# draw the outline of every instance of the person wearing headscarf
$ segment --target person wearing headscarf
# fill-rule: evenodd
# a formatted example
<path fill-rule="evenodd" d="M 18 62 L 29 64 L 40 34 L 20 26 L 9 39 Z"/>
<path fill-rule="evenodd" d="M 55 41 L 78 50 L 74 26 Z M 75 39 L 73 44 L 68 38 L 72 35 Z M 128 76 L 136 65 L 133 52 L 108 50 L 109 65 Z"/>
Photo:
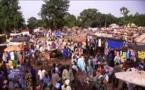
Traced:
<path fill-rule="evenodd" d="M 65 46 L 63 50 L 63 55 L 66 60 L 68 57 L 69 52 L 66 46 Z"/>
<path fill-rule="evenodd" d="M 94 76 L 93 75 L 94 70 L 93 69 L 93 60 L 92 62 L 93 57 L 91 55 L 88 61 L 89 73 L 90 77 Z"/>
<path fill-rule="evenodd" d="M 62 73 L 62 79 L 63 81 L 67 79 L 69 79 L 69 73 L 68 68 L 69 67 L 65 66 Z"/>
<path fill-rule="evenodd" d="M 55 69 L 53 69 L 52 74 L 51 78 L 52 76 L 52 84 L 54 88 L 56 88 L 56 84 L 59 82 L 60 78 L 58 74 L 56 73 Z"/>
<path fill-rule="evenodd" d="M 61 89 L 64 90 L 72 90 L 69 84 L 70 84 L 70 80 L 69 79 L 65 80 L 64 86 L 63 84 L 61 87 Z"/>
<path fill-rule="evenodd" d="M 84 58 L 84 56 L 81 56 L 78 60 L 77 64 L 79 68 L 80 68 L 84 75 L 85 74 L 87 73 L 85 68 L 86 66 Z"/>

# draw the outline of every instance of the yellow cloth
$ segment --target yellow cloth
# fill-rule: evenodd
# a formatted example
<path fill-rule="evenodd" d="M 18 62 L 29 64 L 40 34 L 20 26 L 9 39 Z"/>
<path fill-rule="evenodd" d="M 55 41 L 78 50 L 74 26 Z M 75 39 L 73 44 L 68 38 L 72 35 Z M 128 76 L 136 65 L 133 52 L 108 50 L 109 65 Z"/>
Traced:
<path fill-rule="evenodd" d="M 84 56 L 81 56 L 81 58 L 84 58 Z"/>
<path fill-rule="evenodd" d="M 66 42 L 63 42 L 63 46 L 67 45 L 66 44 Z"/>
<path fill-rule="evenodd" d="M 141 51 L 138 51 L 138 58 L 142 59 L 140 58 L 142 58 L 142 54 Z"/>
<path fill-rule="evenodd" d="M 122 62 L 124 62 L 124 60 L 123 56 L 120 56 L 121 63 Z"/>
<path fill-rule="evenodd" d="M 2 61 L 0 64 L 0 68 L 2 65 Z"/>
<path fill-rule="evenodd" d="M 122 57 L 125 58 L 126 58 L 126 52 L 123 52 L 123 53 Z"/>
<path fill-rule="evenodd" d="M 143 52 L 143 58 L 145 58 L 145 52 Z"/>
<path fill-rule="evenodd" d="M 141 51 L 141 59 L 144 59 L 144 53 L 145 52 Z"/>
<path fill-rule="evenodd" d="M 11 69 L 13 67 L 13 63 L 12 60 L 10 60 L 9 59 L 8 64 Z"/>
<path fill-rule="evenodd" d="M 83 48 L 87 45 L 86 44 L 84 41 L 82 44 L 82 48 Z"/>

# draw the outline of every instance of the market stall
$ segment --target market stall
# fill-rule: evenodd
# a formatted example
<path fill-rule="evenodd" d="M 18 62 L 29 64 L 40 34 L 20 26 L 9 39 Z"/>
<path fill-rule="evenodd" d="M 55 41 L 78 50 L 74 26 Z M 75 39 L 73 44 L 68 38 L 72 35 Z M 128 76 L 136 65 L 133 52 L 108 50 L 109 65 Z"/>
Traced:
<path fill-rule="evenodd" d="M 3 59 L 4 61 L 8 62 L 7 66 L 8 65 L 12 68 L 15 66 L 17 66 L 18 62 L 21 64 L 23 63 L 23 53 L 21 52 L 22 50 L 20 46 L 15 45 L 12 45 L 8 46 L 5 50 L 4 48 Z"/>

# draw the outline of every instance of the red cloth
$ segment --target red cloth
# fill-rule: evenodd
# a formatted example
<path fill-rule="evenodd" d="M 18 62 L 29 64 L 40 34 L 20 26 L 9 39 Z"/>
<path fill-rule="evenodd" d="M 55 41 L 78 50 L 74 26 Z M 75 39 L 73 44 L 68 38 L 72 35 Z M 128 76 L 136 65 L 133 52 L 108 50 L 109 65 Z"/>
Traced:
<path fill-rule="evenodd" d="M 22 42 L 22 47 L 24 50 L 25 47 L 24 42 Z"/>
<path fill-rule="evenodd" d="M 21 54 L 20 53 L 18 57 L 21 64 L 23 63 L 23 59 Z"/>
<path fill-rule="evenodd" d="M 117 51 L 115 49 L 114 54 L 115 57 L 117 55 Z"/>
<path fill-rule="evenodd" d="M 41 90 L 40 84 L 39 86 L 37 86 L 36 85 L 35 90 Z"/>

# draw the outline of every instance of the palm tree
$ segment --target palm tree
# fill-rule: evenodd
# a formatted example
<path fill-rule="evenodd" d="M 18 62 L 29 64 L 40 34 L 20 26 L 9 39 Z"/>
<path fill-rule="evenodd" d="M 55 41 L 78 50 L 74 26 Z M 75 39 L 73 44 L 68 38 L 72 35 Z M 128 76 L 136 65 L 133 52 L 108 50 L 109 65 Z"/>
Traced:
<path fill-rule="evenodd" d="M 121 9 L 120 7 L 120 11 L 123 16 L 122 21 L 125 25 L 126 24 L 128 23 L 126 19 L 127 16 L 130 11 L 125 7 L 122 7 Z"/>
<path fill-rule="evenodd" d="M 121 9 L 120 7 L 120 11 L 123 16 L 129 15 L 127 14 L 130 12 L 126 7 L 122 7 Z"/>

